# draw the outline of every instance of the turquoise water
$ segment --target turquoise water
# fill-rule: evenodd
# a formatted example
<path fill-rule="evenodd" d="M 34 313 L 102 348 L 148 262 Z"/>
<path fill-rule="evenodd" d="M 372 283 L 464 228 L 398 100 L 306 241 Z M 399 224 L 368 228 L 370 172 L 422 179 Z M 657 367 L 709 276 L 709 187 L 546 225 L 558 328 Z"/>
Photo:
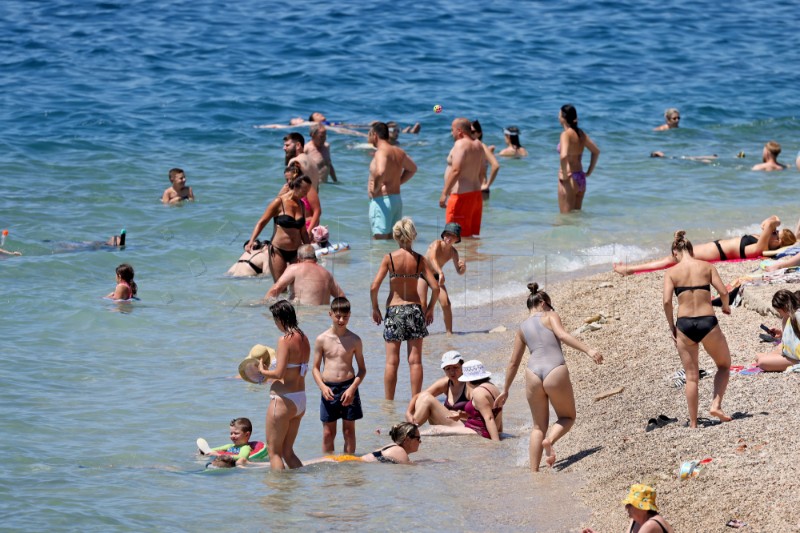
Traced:
<path fill-rule="evenodd" d="M 270 285 L 266 280 L 232 280 L 224 277 L 261 212 L 282 183 L 282 131 L 253 128 L 322 110 L 330 120 L 421 122 L 422 134 L 400 136 L 420 170 L 403 191 L 405 213 L 417 221 L 421 250 L 441 231 L 444 214 L 437 206 L 453 117 L 480 118 L 488 144 L 502 144 L 502 126 L 517 124 L 531 156 L 526 161 L 504 161 L 485 212 L 482 239 L 463 243 L 468 275 L 448 277 L 459 331 L 491 328 L 507 317 L 493 302 L 520 294 L 526 282 L 610 267 L 612 259 L 637 259 L 666 252 L 673 230 L 686 228 L 694 241 L 739 234 L 774 213 L 793 226 L 796 219 L 797 173 L 750 173 L 767 139 L 783 143 L 785 164 L 798 152 L 799 47 L 794 3 L 751 1 L 736 8 L 678 0 L 668 9 L 656 2 L 538 3 L 493 2 L 481 8 L 447 0 L 411 7 L 400 4 L 306 4 L 302 7 L 244 1 L 223 7 L 213 2 L 7 2 L 0 6 L 3 75 L 0 79 L 0 227 L 11 232 L 4 248 L 23 251 L 23 258 L 0 259 L 0 347 L 0 442 L 11 456 L 0 476 L 0 522 L 8 529 L 138 530 L 329 529 L 511 529 L 518 519 L 543 532 L 563 524 L 544 512 L 570 488 L 551 480 L 533 482 L 525 472 L 527 414 L 520 398 L 508 408 L 507 431 L 522 436 L 499 444 L 426 439 L 419 458 L 452 460 L 411 469 L 323 468 L 282 476 L 256 471 L 199 476 L 193 440 L 202 435 L 214 445 L 227 441 L 227 422 L 235 416 L 249 416 L 262 437 L 267 391 L 230 378 L 253 343 L 274 344 L 278 334 L 258 302 Z M 372 432 L 399 420 L 408 398 L 406 369 L 402 365 L 396 405 L 382 402 L 383 340 L 369 318 L 368 289 L 376 264 L 393 245 L 369 240 L 366 191 L 368 153 L 357 146 L 363 139 L 329 133 L 333 160 L 342 184 L 322 186 L 323 220 L 336 240 L 349 241 L 353 251 L 326 263 L 355 304 L 352 328 L 364 338 L 369 374 L 362 390 L 367 417 L 359 424 L 359 451 L 366 452 L 386 441 Z M 558 215 L 556 200 L 558 108 L 567 101 L 577 105 L 582 126 L 603 150 L 581 214 Z M 490 370 L 501 375 L 508 347 L 475 333 L 450 339 L 435 334 L 425 344 L 425 376 L 438 376 L 438 354 L 450 348 L 491 361 Z M 125 309 L 100 298 L 114 288 L 114 268 L 123 261 L 134 265 L 142 300 Z M 183 167 L 199 202 L 167 209 L 157 201 L 174 166 Z M 310 401 L 296 447 L 302 459 L 319 456 L 321 433 L 316 413 L 316 388 L 308 381 Z M 124 227 L 130 237 L 125 251 L 69 250 L 70 244 L 104 240 Z M 327 326 L 324 311 L 302 310 L 301 325 L 313 338 Z M 666 106 L 681 109 L 681 129 L 654 134 Z M 653 149 L 677 156 L 719 154 L 712 165 L 678 159 L 650 159 Z M 513 485 L 502 506 L 477 489 L 464 494 L 464 486 L 483 487 L 488 495 Z M 432 333 L 444 330 L 438 314 Z"/>

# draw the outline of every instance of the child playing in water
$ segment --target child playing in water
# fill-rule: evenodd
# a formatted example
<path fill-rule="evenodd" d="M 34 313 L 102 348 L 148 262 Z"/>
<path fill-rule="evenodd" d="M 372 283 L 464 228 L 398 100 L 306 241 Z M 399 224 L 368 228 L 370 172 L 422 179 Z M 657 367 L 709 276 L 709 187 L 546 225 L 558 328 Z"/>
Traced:
<path fill-rule="evenodd" d="M 252 422 L 247 418 L 236 418 L 230 422 L 230 434 L 231 444 L 227 444 L 213 448 L 207 455 L 214 456 L 221 456 L 225 452 L 236 455 L 230 455 L 235 461 L 235 466 L 241 466 L 247 463 L 252 450 L 252 448 L 249 443 L 252 431 Z M 221 464 L 215 466 L 226 467 Z"/>
<path fill-rule="evenodd" d="M 323 453 L 333 453 L 337 427 L 337 420 L 341 418 L 344 438 L 344 453 L 353 454 L 356 448 L 355 421 L 363 417 L 358 389 L 366 374 L 361 338 L 347 328 L 351 313 L 350 303 L 344 296 L 333 299 L 329 313 L 332 320 L 332 327 L 317 337 L 314 347 L 314 357 L 313 376 L 322 393 L 320 408 L 320 418 L 323 424 Z M 359 368 L 357 375 L 353 367 L 354 356 Z M 319 370 L 324 360 L 324 370 Z"/>
<path fill-rule="evenodd" d="M 174 168 L 169 171 L 168 177 L 172 185 L 164 191 L 161 199 L 162 203 L 171 205 L 180 203 L 185 200 L 194 200 L 194 196 L 191 187 L 186 187 L 186 179 L 184 171 L 179 168 Z"/>
<path fill-rule="evenodd" d="M 465 262 L 460 260 L 458 252 L 453 245 L 461 242 L 461 226 L 457 223 L 447 223 L 445 227 L 440 240 L 436 240 L 429 246 L 426 257 L 435 278 L 439 284 L 440 291 L 438 299 L 443 311 L 444 320 L 447 334 L 452 334 L 452 315 L 451 304 L 445 284 L 445 278 L 442 269 L 451 259 L 458 274 L 463 275 L 466 270 Z M 425 279 L 420 279 L 421 286 L 420 291 L 425 290 Z"/>
<path fill-rule="evenodd" d="M 116 300 L 129 300 L 136 296 L 137 292 L 137 284 L 133 281 L 134 275 L 133 267 L 128 264 L 121 264 L 116 269 L 116 275 L 117 285 L 114 291 L 105 297 Z"/>

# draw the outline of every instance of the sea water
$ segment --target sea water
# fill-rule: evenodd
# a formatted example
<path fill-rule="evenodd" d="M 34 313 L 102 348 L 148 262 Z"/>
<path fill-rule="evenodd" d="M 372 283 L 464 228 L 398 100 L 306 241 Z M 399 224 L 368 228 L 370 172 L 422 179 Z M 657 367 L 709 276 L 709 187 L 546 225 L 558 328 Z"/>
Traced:
<path fill-rule="evenodd" d="M 529 158 L 505 160 L 484 210 L 481 240 L 466 240 L 458 247 L 468 266 L 465 277 L 446 270 L 458 335 L 445 338 L 439 310 L 424 350 L 425 383 L 440 376 L 438 358 L 448 348 L 485 361 L 500 384 L 510 347 L 483 332 L 513 319 L 498 301 L 523 296 L 525 284 L 609 268 L 612 262 L 667 254 L 673 231 L 684 228 L 695 243 L 757 230 L 760 220 L 777 213 L 791 228 L 797 217 L 798 172 L 751 173 L 767 140 L 783 143 L 782 161 L 791 163 L 797 150 L 800 47 L 793 2 L 559 2 L 304 3 L 178 1 L 8 2 L 0 6 L 2 58 L 0 133 L 0 229 L 10 229 L 4 248 L 25 254 L 0 260 L 0 439 L 7 463 L 0 475 L 0 528 L 11 530 L 390 530 L 510 530 L 522 525 L 537 531 L 567 530 L 587 518 L 580 502 L 566 502 L 579 479 L 560 475 L 532 478 L 526 470 L 530 417 L 518 384 L 505 411 L 507 440 L 497 445 L 475 439 L 424 438 L 417 468 L 327 464 L 281 476 L 257 469 L 206 476 L 193 448 L 196 436 L 216 445 L 226 442 L 229 419 L 247 415 L 255 423 L 254 438 L 263 439 L 268 390 L 233 379 L 237 365 L 254 343 L 275 344 L 278 334 L 261 300 L 271 280 L 224 277 L 258 218 L 282 184 L 282 137 L 289 131 L 254 128 L 321 111 L 332 121 L 396 120 L 403 126 L 421 122 L 420 135 L 401 134 L 401 144 L 420 168 L 403 190 L 404 212 L 418 224 L 420 252 L 441 232 L 445 216 L 438 203 L 453 117 L 480 119 L 486 143 L 503 147 L 502 127 L 517 124 Z M 387 443 L 387 428 L 401 419 L 409 398 L 407 365 L 401 364 L 396 403 L 382 401 L 384 342 L 370 318 L 368 288 L 380 259 L 396 245 L 370 240 L 366 186 L 370 155 L 361 137 L 328 133 L 339 183 L 322 185 L 323 221 L 334 240 L 350 242 L 351 252 L 324 260 L 354 304 L 351 329 L 363 337 L 369 375 L 360 389 L 366 417 L 357 423 L 360 454 Z M 602 149 L 581 213 L 558 214 L 556 194 L 560 105 L 575 104 L 582 127 Z M 303 460 L 322 455 L 316 388 L 308 376 L 309 403 L 295 449 Z M 198 201 L 172 209 L 158 203 L 171 167 L 183 167 Z M 100 298 L 115 288 L 114 268 L 124 262 L 134 265 L 141 301 L 122 306 Z M 329 325 L 325 309 L 300 309 L 301 326 L 312 339 Z M 681 129 L 653 133 L 667 107 L 680 108 Z M 124 251 L 94 246 L 124 228 L 129 236 Z M 718 154 L 710 165 L 679 157 Z M 654 149 L 676 158 L 651 159 Z"/>

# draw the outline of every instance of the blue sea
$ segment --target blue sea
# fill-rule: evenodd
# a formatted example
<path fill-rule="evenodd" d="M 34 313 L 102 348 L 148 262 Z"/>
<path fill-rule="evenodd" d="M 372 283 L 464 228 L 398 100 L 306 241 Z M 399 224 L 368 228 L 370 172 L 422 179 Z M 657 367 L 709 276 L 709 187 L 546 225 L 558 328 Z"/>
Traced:
<path fill-rule="evenodd" d="M 398 530 L 569 530 L 589 516 L 579 502 L 564 506 L 580 478 L 565 475 L 531 477 L 526 468 L 530 417 L 519 386 L 506 409 L 506 432 L 516 436 L 496 445 L 471 439 L 423 439 L 417 468 L 352 465 L 317 466 L 282 475 L 259 469 L 207 474 L 193 444 L 200 435 L 214 445 L 227 442 L 229 419 L 248 415 L 262 441 L 268 390 L 232 378 L 253 343 L 274 345 L 279 334 L 260 301 L 271 281 L 225 278 L 254 224 L 282 184 L 284 131 L 255 128 L 320 111 L 330 120 L 361 124 L 376 120 L 422 125 L 420 133 L 399 138 L 420 169 L 403 190 L 404 212 L 417 222 L 420 252 L 441 232 L 445 214 L 438 207 L 453 118 L 463 116 L 482 121 L 485 142 L 503 147 L 502 127 L 517 125 L 529 158 L 504 161 L 484 211 L 481 237 L 459 245 L 468 267 L 466 276 L 448 275 L 458 335 L 445 338 L 439 310 L 424 350 L 426 384 L 439 376 L 439 355 L 450 348 L 485 361 L 500 383 L 510 347 L 481 332 L 508 321 L 512 311 L 500 302 L 522 296 L 527 281 L 543 282 L 609 269 L 613 260 L 634 261 L 667 253 L 673 231 L 684 228 L 695 243 L 754 230 L 772 213 L 794 228 L 800 180 L 793 163 L 800 146 L 800 34 L 796 31 L 797 3 L 760 0 L 732 3 L 630 1 L 357 3 L 277 2 L 5 0 L 0 7 L 0 145 L 0 228 L 10 231 L 2 248 L 23 252 L 21 257 L 0 258 L 0 445 L 7 455 L 0 477 L 0 530 L 143 531 Z M 370 322 L 368 289 L 378 263 L 394 243 L 370 241 L 366 187 L 370 156 L 362 138 L 329 132 L 333 162 L 341 183 L 322 185 L 323 224 L 352 251 L 325 261 L 354 304 L 351 328 L 363 337 L 369 374 L 361 389 L 366 417 L 357 423 L 360 454 L 387 443 L 386 429 L 401 419 L 409 398 L 407 366 L 402 363 L 396 403 L 382 401 L 383 342 L 380 328 Z M 561 216 L 557 207 L 559 107 L 567 102 L 577 106 L 581 126 L 602 150 L 581 212 Z M 308 378 L 309 406 L 295 448 L 303 460 L 322 455 L 316 386 Z M 183 167 L 198 201 L 171 209 L 159 203 L 170 167 Z M 101 298 L 114 289 L 116 265 L 133 264 L 142 301 L 122 306 Z M 785 173 L 750 172 L 769 139 L 782 143 Z M 325 309 L 300 309 L 301 326 L 312 339 L 330 323 Z M 655 132 L 668 106 L 681 109 L 680 129 Z M 94 245 L 125 228 L 129 246 L 113 251 Z M 711 164 L 681 158 L 717 153 Z M 656 149 L 670 158 L 649 158 Z"/>

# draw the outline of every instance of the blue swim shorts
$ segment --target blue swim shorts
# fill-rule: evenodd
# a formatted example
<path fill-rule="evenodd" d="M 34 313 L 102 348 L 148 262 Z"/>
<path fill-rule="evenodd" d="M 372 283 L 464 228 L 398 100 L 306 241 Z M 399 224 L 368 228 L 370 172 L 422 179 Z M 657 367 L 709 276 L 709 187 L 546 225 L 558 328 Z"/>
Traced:
<path fill-rule="evenodd" d="M 354 378 L 347 381 L 338 383 L 325 383 L 332 391 L 334 395 L 334 400 L 328 401 L 322 395 L 320 405 L 320 418 L 323 423 L 332 422 L 342 419 L 350 421 L 354 421 L 363 418 L 363 414 L 360 399 L 359 391 L 356 389 L 353 401 L 349 406 L 343 406 L 341 400 L 342 395 L 354 383 Z"/>
<path fill-rule="evenodd" d="M 369 210 L 369 214 L 371 225 L 373 235 L 383 235 L 392 234 L 392 229 L 395 223 L 402 218 L 402 200 L 400 194 L 389 195 L 377 197 L 370 200 Z"/>

